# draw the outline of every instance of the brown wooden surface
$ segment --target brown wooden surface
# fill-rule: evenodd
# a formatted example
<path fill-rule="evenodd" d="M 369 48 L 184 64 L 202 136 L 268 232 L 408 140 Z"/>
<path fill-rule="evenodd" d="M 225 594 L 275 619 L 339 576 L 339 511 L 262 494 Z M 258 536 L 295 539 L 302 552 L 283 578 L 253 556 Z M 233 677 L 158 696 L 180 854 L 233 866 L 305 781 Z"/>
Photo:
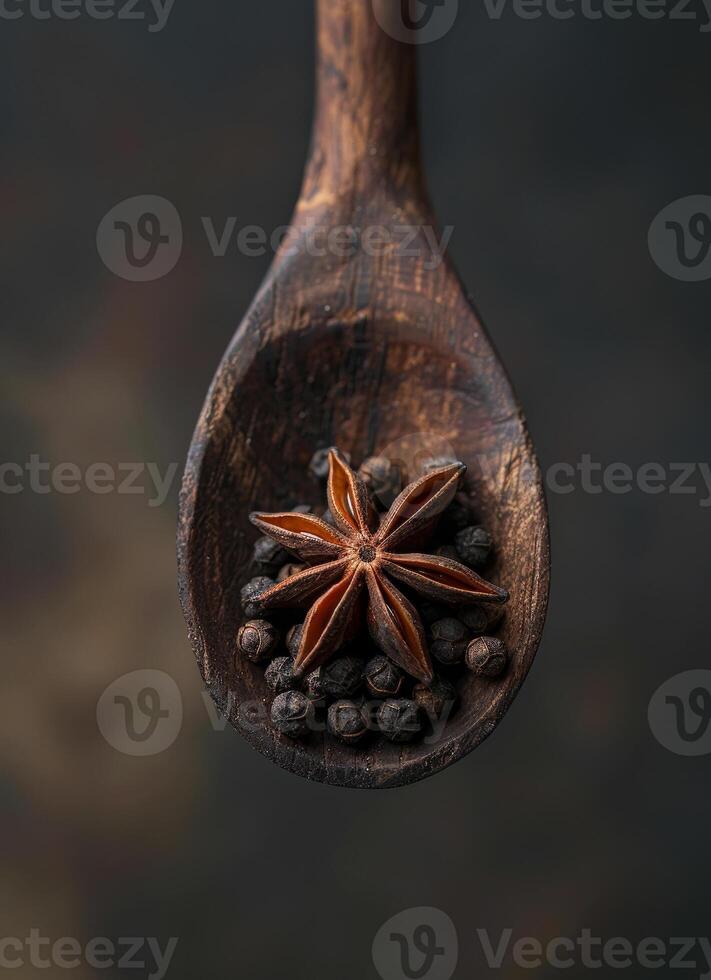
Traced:
<path fill-rule="evenodd" d="M 395 42 L 377 26 L 370 0 L 318 0 L 319 80 L 313 147 L 293 225 L 303 237 L 289 240 L 230 345 L 211 388 L 193 440 L 183 485 L 178 544 L 181 600 L 201 673 L 215 701 L 249 742 L 279 765 L 309 778 L 352 787 L 398 786 L 426 777 L 462 757 L 495 730 L 525 678 L 540 642 L 548 598 L 549 556 L 547 517 L 539 469 L 518 403 L 481 324 L 448 261 L 433 267 L 431 249 L 420 235 L 413 255 L 402 255 L 393 247 L 385 255 L 315 256 L 302 244 L 309 224 L 356 228 L 434 224 L 421 179 L 416 125 L 415 48 Z M 394 746 L 376 738 L 364 749 L 350 748 L 320 733 L 304 743 L 293 742 L 272 729 L 266 716 L 271 697 L 260 668 L 234 656 L 235 635 L 242 619 L 238 590 L 250 576 L 251 551 L 256 535 L 247 518 L 251 510 L 280 511 L 301 502 L 320 503 L 322 493 L 306 473 L 309 459 L 316 448 L 335 444 L 351 454 L 356 465 L 367 456 L 393 446 L 436 447 L 439 439 L 468 464 L 482 522 L 489 527 L 499 547 L 495 567 L 487 575 L 512 593 L 501 635 L 513 653 L 512 667 L 502 681 L 486 682 L 468 676 L 461 687 L 462 703 L 438 743 Z"/>

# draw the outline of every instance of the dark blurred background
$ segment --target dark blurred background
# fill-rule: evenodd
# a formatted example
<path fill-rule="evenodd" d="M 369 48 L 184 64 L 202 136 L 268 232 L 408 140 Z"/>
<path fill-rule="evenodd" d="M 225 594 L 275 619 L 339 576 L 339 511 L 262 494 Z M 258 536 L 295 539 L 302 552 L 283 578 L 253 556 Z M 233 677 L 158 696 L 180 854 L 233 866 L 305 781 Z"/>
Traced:
<path fill-rule="evenodd" d="M 176 0 L 164 29 L 150 32 L 151 10 L 143 20 L 0 16 L 1 459 L 24 467 L 34 454 L 51 464 L 152 463 L 164 475 L 178 464 L 166 502 L 156 506 L 147 476 L 145 493 L 39 493 L 30 488 L 0 494 L 3 677 L 0 686 L 1 845 L 0 937 L 128 937 L 179 937 L 169 977 L 375 978 L 370 943 L 385 919 L 412 906 L 435 906 L 450 915 L 460 935 L 458 978 L 489 975 L 475 929 L 548 939 L 589 928 L 602 937 L 701 936 L 708 934 L 709 757 L 685 757 L 659 744 L 647 720 L 648 701 L 667 677 L 708 664 L 709 491 L 697 477 L 693 493 L 591 492 L 550 493 L 554 588 L 544 642 L 522 694 L 496 734 L 471 756 L 431 780 L 397 791 L 356 793 L 308 783 L 271 765 L 233 732 L 212 723 L 176 600 L 174 542 L 179 474 L 212 373 L 271 261 L 240 254 L 233 240 L 222 258 L 212 254 L 202 219 L 274 229 L 289 222 L 307 149 L 313 90 L 313 5 L 291 0 Z M 432 195 L 441 224 L 455 226 L 450 250 L 522 397 L 544 469 L 589 455 L 600 464 L 699 463 L 709 459 L 709 284 L 666 275 L 651 258 L 646 235 L 654 216 L 672 201 L 709 191 L 711 37 L 697 20 L 521 19 L 509 9 L 496 21 L 481 3 L 463 1 L 453 30 L 420 48 L 424 151 Z M 97 226 L 114 205 L 140 194 L 171 200 L 182 218 L 183 251 L 176 269 L 154 282 L 130 282 L 111 272 L 97 252 Z M 97 727 L 97 703 L 108 684 L 145 668 L 167 672 L 177 682 L 184 717 L 177 740 L 158 755 L 128 756 Z M 34 976 L 39 970 L 26 960 L 14 976 Z M 495 976 L 520 975 L 509 958 Z M 73 976 L 95 975 L 84 962 Z"/>

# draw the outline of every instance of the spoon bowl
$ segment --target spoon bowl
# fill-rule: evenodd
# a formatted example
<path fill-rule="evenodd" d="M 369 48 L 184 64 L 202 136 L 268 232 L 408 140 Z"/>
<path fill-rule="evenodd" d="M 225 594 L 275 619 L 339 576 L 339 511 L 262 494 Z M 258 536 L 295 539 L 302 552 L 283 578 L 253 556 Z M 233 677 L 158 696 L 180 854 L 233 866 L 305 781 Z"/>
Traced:
<path fill-rule="evenodd" d="M 543 630 L 549 583 L 548 523 L 540 472 L 523 417 L 504 370 L 449 261 L 433 248 L 435 226 L 422 182 L 417 140 L 414 47 L 397 42 L 380 28 L 370 0 L 318 0 L 319 78 L 314 143 L 292 230 L 217 371 L 193 439 L 182 489 L 178 543 L 181 600 L 203 680 L 218 706 L 252 745 L 281 766 L 309 778 L 350 787 L 398 786 L 426 777 L 462 757 L 491 733 L 510 706 L 533 661 Z M 424 458 L 452 454 L 466 463 L 478 515 L 497 543 L 495 563 L 486 576 L 511 592 L 500 634 L 512 654 L 511 668 L 502 679 L 486 683 L 470 674 L 460 682 L 461 705 L 437 737 L 402 746 L 375 737 L 363 749 L 344 745 L 319 732 L 301 744 L 273 729 L 268 716 L 269 693 L 261 669 L 235 655 L 235 637 L 243 618 L 239 592 L 249 578 L 255 531 L 247 520 L 251 511 L 279 512 L 301 503 L 323 503 L 323 493 L 307 472 L 313 451 L 332 444 L 349 453 L 356 464 L 370 455 L 384 454 L 404 464 L 413 480 Z"/>

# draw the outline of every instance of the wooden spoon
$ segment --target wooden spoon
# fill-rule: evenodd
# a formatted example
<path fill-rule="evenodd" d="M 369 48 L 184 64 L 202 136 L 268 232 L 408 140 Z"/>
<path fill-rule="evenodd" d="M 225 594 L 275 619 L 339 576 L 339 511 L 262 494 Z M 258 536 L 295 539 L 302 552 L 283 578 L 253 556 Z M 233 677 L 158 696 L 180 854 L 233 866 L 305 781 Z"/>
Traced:
<path fill-rule="evenodd" d="M 283 767 L 309 778 L 350 787 L 398 786 L 424 778 L 462 757 L 492 732 L 512 702 L 531 665 L 541 637 L 548 597 L 549 553 L 547 515 L 539 469 L 522 413 L 502 366 L 451 265 L 431 247 L 434 222 L 423 183 L 418 144 L 415 47 L 395 40 L 378 25 L 400 5 L 396 0 L 318 0 L 318 86 L 313 144 L 291 232 L 217 371 L 193 439 L 183 483 L 178 540 L 181 601 L 204 682 L 222 711 L 251 744 Z M 495 567 L 486 574 L 512 594 L 500 634 L 512 653 L 512 665 L 503 679 L 486 682 L 468 675 L 461 683 L 461 705 L 437 739 L 396 746 L 374 737 L 365 749 L 342 745 L 320 732 L 301 744 L 276 733 L 267 716 L 271 698 L 260 668 L 235 656 L 235 637 L 242 618 L 239 590 L 248 579 L 255 532 L 247 519 L 250 511 L 281 511 L 301 502 L 321 503 L 323 494 L 306 472 L 314 450 L 331 445 L 350 453 L 355 463 L 385 450 L 416 470 L 417 460 L 447 448 L 468 465 L 481 522 L 491 530 L 498 547 Z"/>

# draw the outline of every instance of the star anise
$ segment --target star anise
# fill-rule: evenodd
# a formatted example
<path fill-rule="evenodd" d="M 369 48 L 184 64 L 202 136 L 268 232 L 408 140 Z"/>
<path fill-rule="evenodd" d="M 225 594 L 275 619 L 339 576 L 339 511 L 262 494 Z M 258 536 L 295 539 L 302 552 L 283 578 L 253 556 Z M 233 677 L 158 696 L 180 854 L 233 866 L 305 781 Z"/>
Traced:
<path fill-rule="evenodd" d="M 366 486 L 338 453 L 332 451 L 329 458 L 328 503 L 336 528 L 313 515 L 297 513 L 252 514 L 250 519 L 260 530 L 310 566 L 260 594 L 256 604 L 262 610 L 311 604 L 295 659 L 297 676 L 326 662 L 353 633 L 367 597 L 367 621 L 372 638 L 391 659 L 411 675 L 427 684 L 434 678 L 422 623 L 413 605 L 394 584 L 393 579 L 433 601 L 460 604 L 485 601 L 505 602 L 507 593 L 452 559 L 419 553 L 408 553 L 408 549 L 421 547 L 435 527 L 438 517 L 453 500 L 465 467 L 458 462 L 428 473 L 402 491 L 380 523 L 372 506 Z"/>

